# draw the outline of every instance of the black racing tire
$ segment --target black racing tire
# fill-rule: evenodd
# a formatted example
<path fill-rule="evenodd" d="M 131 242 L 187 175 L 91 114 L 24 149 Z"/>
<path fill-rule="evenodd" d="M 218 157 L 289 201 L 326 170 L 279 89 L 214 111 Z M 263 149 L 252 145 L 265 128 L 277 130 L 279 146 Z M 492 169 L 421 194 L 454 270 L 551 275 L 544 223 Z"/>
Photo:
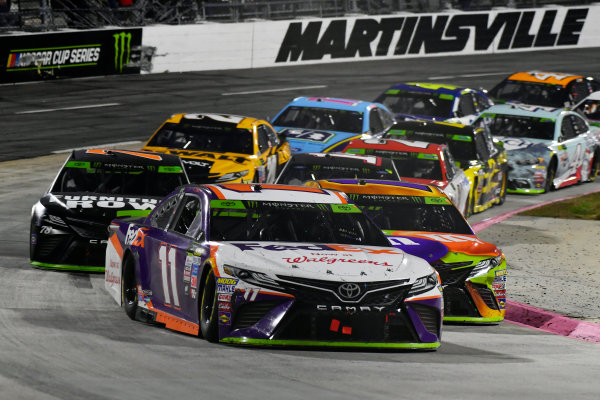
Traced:
<path fill-rule="evenodd" d="M 503 178 L 502 176 L 501 186 L 498 205 L 501 205 L 505 203 L 507 192 L 507 184 L 508 182 L 507 171 L 503 172 Z"/>
<path fill-rule="evenodd" d="M 218 342 L 218 321 L 216 279 L 211 266 L 207 266 L 209 270 L 204 280 L 202 295 L 200 302 L 199 312 L 200 328 L 200 332 L 205 339 L 210 342 Z"/>
<path fill-rule="evenodd" d="M 122 296 L 123 306 L 127 315 L 133 320 L 135 320 L 138 306 L 137 284 L 135 262 L 134 258 L 130 255 L 126 255 L 123 263 L 122 272 Z"/>
<path fill-rule="evenodd" d="M 556 169 L 557 160 L 554 158 L 550 161 L 549 167 L 548 165 L 546 180 L 544 189 L 546 193 L 550 191 L 555 190 L 553 183 L 554 177 L 555 179 Z"/>

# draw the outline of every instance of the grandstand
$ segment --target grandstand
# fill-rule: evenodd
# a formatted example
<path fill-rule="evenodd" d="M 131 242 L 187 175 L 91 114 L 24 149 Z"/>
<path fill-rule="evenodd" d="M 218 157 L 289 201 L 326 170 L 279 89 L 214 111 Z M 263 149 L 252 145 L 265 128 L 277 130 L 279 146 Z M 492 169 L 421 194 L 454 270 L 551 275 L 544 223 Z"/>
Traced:
<path fill-rule="evenodd" d="M 176 0 L 0 0 L 0 30 L 5 32 L 16 31 L 28 31 L 35 32 L 65 29 L 90 29 L 108 26 L 128 27 L 161 24 L 189 24 L 219 22 L 225 23 L 262 20 L 277 20 L 313 17 L 336 17 L 360 14 L 381 15 L 408 12 L 420 13 L 459 10 L 487 10 L 497 7 L 524 8 L 544 6 L 550 4 L 569 6 L 590 4 L 589 0 L 226 0 L 222 1 Z"/>

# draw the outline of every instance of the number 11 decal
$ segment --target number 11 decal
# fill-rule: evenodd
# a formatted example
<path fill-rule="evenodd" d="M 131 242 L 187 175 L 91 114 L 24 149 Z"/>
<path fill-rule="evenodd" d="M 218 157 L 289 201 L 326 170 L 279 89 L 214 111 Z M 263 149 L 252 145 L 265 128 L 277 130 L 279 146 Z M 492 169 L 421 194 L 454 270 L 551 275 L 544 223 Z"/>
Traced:
<path fill-rule="evenodd" d="M 164 243 L 161 243 L 158 256 L 161 267 L 162 279 L 162 283 L 164 295 L 164 301 L 165 305 L 170 306 L 171 304 L 171 300 L 169 290 L 169 285 L 168 281 L 170 276 L 171 290 L 173 294 L 173 303 L 176 308 L 180 306 L 177 290 L 176 281 L 176 248 L 172 246 L 168 246 Z"/>

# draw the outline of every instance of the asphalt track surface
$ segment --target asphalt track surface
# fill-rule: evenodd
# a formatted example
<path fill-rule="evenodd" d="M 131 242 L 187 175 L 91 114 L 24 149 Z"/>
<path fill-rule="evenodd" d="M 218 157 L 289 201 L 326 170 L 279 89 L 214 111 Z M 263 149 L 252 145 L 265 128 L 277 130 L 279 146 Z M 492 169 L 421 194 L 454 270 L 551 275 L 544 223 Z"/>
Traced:
<path fill-rule="evenodd" d="M 326 351 L 310 349 L 256 349 L 210 344 L 200 339 L 129 320 L 103 290 L 103 275 L 35 270 L 28 263 L 29 210 L 49 184 L 66 154 L 0 163 L 0 399 L 163 399 L 167 398 L 320 399 L 392 398 L 403 399 L 445 398 L 454 399 L 553 399 L 557 398 L 596 399 L 599 391 L 600 345 L 549 334 L 507 323 L 490 326 L 445 326 L 442 346 L 435 352 Z M 0 161 L 30 158 L 74 147 L 145 139 L 170 113 L 203 111 L 272 116 L 292 97 L 303 95 L 323 95 L 369 99 L 396 81 L 436 80 L 488 88 L 512 71 L 534 69 L 591 73 L 598 70 L 600 54 L 596 49 L 506 55 L 356 63 L 286 68 L 100 78 L 0 86 L 0 96 L 3 127 Z M 505 204 L 471 217 L 471 223 L 540 201 L 598 190 L 600 183 L 594 182 L 538 196 L 509 196 Z M 493 226 L 485 231 L 487 240 L 493 239 Z M 320 88 L 281 90 L 308 86 L 324 86 Z"/>

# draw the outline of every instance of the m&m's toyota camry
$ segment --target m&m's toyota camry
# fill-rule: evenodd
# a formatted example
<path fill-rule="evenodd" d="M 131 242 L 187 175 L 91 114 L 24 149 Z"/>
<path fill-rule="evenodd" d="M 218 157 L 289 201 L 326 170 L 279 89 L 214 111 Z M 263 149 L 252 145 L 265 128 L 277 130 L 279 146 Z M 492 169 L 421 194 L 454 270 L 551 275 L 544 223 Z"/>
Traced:
<path fill-rule="evenodd" d="M 112 298 L 123 305 L 129 318 L 167 325 L 170 329 L 201 336 L 211 342 L 257 345 L 312 346 L 435 349 L 440 345 L 442 301 L 438 274 L 426 261 L 394 248 L 375 224 L 341 193 L 317 188 L 251 184 L 225 184 L 221 185 L 185 185 L 169 195 L 145 218 L 113 221 L 106 259 L 105 285 Z"/>

